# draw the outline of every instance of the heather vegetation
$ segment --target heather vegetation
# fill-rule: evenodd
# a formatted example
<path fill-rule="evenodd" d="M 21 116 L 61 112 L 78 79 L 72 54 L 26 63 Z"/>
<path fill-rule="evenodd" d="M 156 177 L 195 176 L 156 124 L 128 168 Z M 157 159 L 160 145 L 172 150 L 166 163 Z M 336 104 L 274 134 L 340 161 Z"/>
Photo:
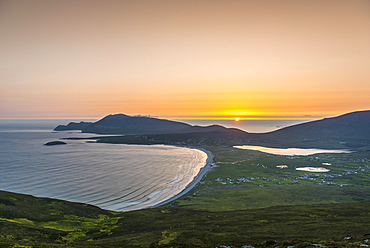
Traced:
<path fill-rule="evenodd" d="M 312 247 L 316 244 L 332 247 L 356 247 L 369 244 L 370 202 L 333 204 L 281 206 L 246 210 L 216 211 L 197 210 L 188 208 L 168 207 L 135 211 L 123 213 L 116 213 L 99 209 L 88 205 L 55 200 L 38 198 L 5 192 L 1 192 L 1 234 L 0 241 L 1 247 L 229 247 L 272 247 L 281 246 Z"/>

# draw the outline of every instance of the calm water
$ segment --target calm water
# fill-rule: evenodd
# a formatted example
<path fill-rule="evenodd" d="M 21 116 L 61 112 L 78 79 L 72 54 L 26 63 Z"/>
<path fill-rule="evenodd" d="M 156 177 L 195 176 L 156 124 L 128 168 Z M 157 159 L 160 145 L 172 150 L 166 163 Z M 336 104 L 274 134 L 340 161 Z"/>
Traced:
<path fill-rule="evenodd" d="M 289 126 L 302 123 L 309 122 L 308 120 L 241 120 L 237 122 L 232 120 L 178 120 L 176 121 L 185 122 L 194 125 L 206 126 L 210 125 L 215 124 L 221 125 L 230 128 L 236 128 L 252 133 L 258 133 L 269 132 L 273 131 Z"/>
<path fill-rule="evenodd" d="M 294 156 L 306 156 L 321 153 L 349 153 L 352 151 L 346 150 L 337 150 L 317 149 L 310 149 L 290 148 L 285 148 L 287 149 L 281 148 L 273 148 L 258 146 L 242 145 L 244 146 L 234 146 L 234 148 L 244 149 L 253 150 L 259 151 L 271 154 L 279 155 Z"/>
<path fill-rule="evenodd" d="M 24 122 L 18 121 L 13 124 L 9 121 L 0 121 L 0 189 L 15 192 L 87 203 L 114 210 L 129 210 L 149 207 L 157 204 L 181 192 L 194 178 L 205 164 L 207 156 L 200 150 L 159 145 L 153 146 L 146 146 L 90 143 L 80 140 L 75 141 L 67 140 L 68 145 L 54 146 L 43 146 L 44 143 L 66 137 L 89 137 L 93 134 L 84 134 L 76 132 L 65 132 L 53 133 L 49 127 L 55 127 L 54 122 L 50 123 L 43 121 L 33 121 L 28 125 Z"/>
<path fill-rule="evenodd" d="M 67 140 L 68 145 L 54 146 L 43 146 L 44 143 L 68 137 L 90 137 L 95 135 L 76 132 L 52 132 L 53 128 L 60 124 L 66 124 L 74 120 L 0 120 L 0 190 L 2 190 L 87 203 L 114 210 L 129 210 L 150 207 L 168 199 L 182 191 L 194 178 L 206 162 L 206 154 L 200 150 L 159 145 L 153 146 L 145 146 L 110 144 L 88 143 L 82 140 Z M 190 124 L 204 125 L 219 124 L 228 127 L 236 127 L 249 132 L 264 132 L 271 131 L 283 126 L 294 124 L 300 121 L 243 121 L 237 122 L 229 121 L 189 120 Z"/>

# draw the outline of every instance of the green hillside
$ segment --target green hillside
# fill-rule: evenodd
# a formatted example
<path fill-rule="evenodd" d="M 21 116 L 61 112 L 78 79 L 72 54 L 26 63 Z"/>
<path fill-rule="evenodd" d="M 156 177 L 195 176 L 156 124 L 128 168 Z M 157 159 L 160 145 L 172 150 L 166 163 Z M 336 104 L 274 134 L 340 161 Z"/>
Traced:
<path fill-rule="evenodd" d="M 284 205 L 330 203 L 370 201 L 370 151 L 358 152 L 343 154 L 318 154 L 307 156 L 282 156 L 268 154 L 256 151 L 219 147 L 204 147 L 215 154 L 215 166 L 209 174 L 193 189 L 191 193 L 175 201 L 177 206 L 217 211 L 227 210 L 259 208 L 271 206 Z M 313 173 L 295 170 L 296 167 L 324 167 L 331 171 L 323 173 Z M 278 165 L 285 165 L 289 168 L 280 169 Z M 331 165 L 322 165 L 327 163 Z"/>
<path fill-rule="evenodd" d="M 151 209 L 121 213 L 115 213 L 87 205 L 5 192 L 0 191 L 0 203 L 0 243 L 1 247 L 215 247 L 223 245 L 238 247 L 245 245 L 251 245 L 255 247 L 270 247 L 295 245 L 299 247 L 312 247 L 307 244 L 319 244 L 331 247 L 356 247 L 360 244 L 367 244 L 370 237 L 370 202 L 314 205 L 301 205 L 274 207 L 250 210 L 218 211 L 210 211 L 170 207 Z"/>

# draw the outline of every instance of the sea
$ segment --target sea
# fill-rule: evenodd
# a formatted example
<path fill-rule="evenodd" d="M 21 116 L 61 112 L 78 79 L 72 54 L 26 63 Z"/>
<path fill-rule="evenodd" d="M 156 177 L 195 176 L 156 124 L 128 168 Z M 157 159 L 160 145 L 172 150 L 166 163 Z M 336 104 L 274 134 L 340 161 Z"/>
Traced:
<path fill-rule="evenodd" d="M 71 137 L 92 137 L 100 135 L 83 133 L 76 131 L 53 132 L 53 128 L 60 124 L 66 124 L 73 120 L 59 120 L 0 120 L 0 190 L 33 195 L 40 197 L 47 197 L 95 205 L 105 209 L 117 211 L 127 211 L 152 207 L 177 195 L 187 187 L 206 164 L 207 154 L 203 151 L 193 148 L 159 145 L 132 145 L 96 143 L 92 141 L 80 140 L 64 140 L 68 145 L 43 146 L 48 142 Z M 241 121 L 237 122 L 221 120 L 186 120 L 185 122 L 195 125 L 208 125 L 217 124 L 229 127 L 235 127 L 250 132 L 269 132 L 290 125 L 302 122 L 297 120 Z M 80 121 L 97 121 L 89 119 Z"/>
<path fill-rule="evenodd" d="M 230 120 L 175 120 L 177 121 L 184 122 L 193 125 L 203 126 L 216 125 L 221 125 L 228 128 L 236 128 L 251 133 L 261 133 L 270 132 L 286 127 L 311 121 L 313 120 L 242 120 L 238 121 Z"/>

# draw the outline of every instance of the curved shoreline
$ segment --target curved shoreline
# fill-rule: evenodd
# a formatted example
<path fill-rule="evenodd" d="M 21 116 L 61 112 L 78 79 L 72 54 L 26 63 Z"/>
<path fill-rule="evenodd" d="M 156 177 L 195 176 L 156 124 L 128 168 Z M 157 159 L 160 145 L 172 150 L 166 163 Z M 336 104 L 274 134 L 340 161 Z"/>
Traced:
<path fill-rule="evenodd" d="M 122 202 L 118 201 L 106 204 L 101 204 L 93 198 L 78 198 L 76 193 L 72 193 L 68 195 L 58 196 L 54 191 L 51 195 L 49 191 L 47 194 L 37 191 L 30 191 L 21 189 L 15 190 L 8 189 L 9 191 L 18 193 L 29 194 L 38 197 L 47 197 L 64 201 L 84 203 L 93 205 L 103 209 L 120 212 L 124 212 L 142 209 L 152 208 L 166 204 L 182 196 L 187 193 L 196 186 L 211 168 L 213 161 L 213 155 L 210 151 L 196 147 L 179 145 L 155 144 L 156 145 L 161 145 L 181 149 L 187 148 L 190 151 L 184 153 L 192 153 L 196 156 L 194 158 L 190 157 L 173 164 L 176 168 L 176 164 L 184 166 L 186 173 L 186 180 L 181 183 L 174 182 L 170 183 L 169 187 L 162 189 L 158 187 L 159 190 L 147 195 L 147 198 L 143 198 L 143 202 L 125 201 Z M 172 174 L 180 177 L 184 174 L 179 172 Z M 147 146 L 140 144 L 132 144 L 138 146 Z M 189 166 L 187 164 L 188 158 L 190 162 Z M 143 185 L 137 185 L 142 189 Z M 194 166 L 193 163 L 193 159 L 195 159 Z M 118 195 L 120 194 L 121 190 L 119 190 Z M 110 143 L 104 142 L 106 145 Z M 167 155 L 171 156 L 171 152 Z M 132 145 L 130 144 L 123 144 L 126 145 Z M 114 188 L 118 188 L 115 185 Z"/>
<path fill-rule="evenodd" d="M 186 148 L 195 149 L 199 150 L 206 153 L 207 157 L 205 166 L 201 168 L 199 172 L 194 178 L 181 192 L 174 196 L 162 202 L 148 208 L 153 208 L 161 206 L 173 201 L 181 197 L 187 193 L 196 186 L 205 175 L 212 169 L 211 166 L 213 164 L 213 160 L 214 156 L 211 152 L 203 148 L 191 147 L 186 146 Z M 185 149 L 184 145 L 179 147 L 184 147 Z"/>
<path fill-rule="evenodd" d="M 204 166 L 200 168 L 198 173 L 193 177 L 192 181 L 185 186 L 180 192 L 174 195 L 167 199 L 164 197 L 160 201 L 162 191 L 158 192 L 156 196 L 160 199 L 154 200 L 151 204 L 151 201 L 138 202 L 135 204 L 129 205 L 125 207 L 113 208 L 107 207 L 103 209 L 119 212 L 126 212 L 145 209 L 154 208 L 167 204 L 181 197 L 187 193 L 195 187 L 201 180 L 212 168 L 214 156 L 211 152 L 205 149 L 196 147 L 189 146 L 173 145 L 160 144 L 158 145 L 169 146 L 191 149 L 200 151 L 205 153 L 207 157 Z M 123 202 L 119 205 L 124 204 Z"/>

